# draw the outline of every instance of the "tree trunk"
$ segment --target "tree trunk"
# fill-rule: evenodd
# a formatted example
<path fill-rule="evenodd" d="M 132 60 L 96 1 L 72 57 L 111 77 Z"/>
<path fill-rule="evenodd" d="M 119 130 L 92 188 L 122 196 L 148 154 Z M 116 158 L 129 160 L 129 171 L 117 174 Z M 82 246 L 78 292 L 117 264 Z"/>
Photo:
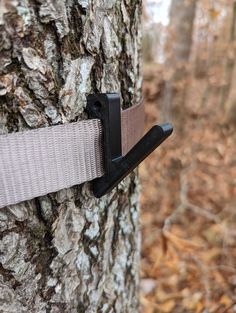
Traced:
<path fill-rule="evenodd" d="M 0 210 L 1 233 L 0 276 L 0 311 L 5 313 L 24 312 L 90 312 L 137 312 L 138 302 L 138 273 L 140 248 L 139 229 L 138 181 L 134 172 L 121 183 L 117 189 L 98 201 L 89 192 L 89 184 L 81 185 L 16 205 L 10 206 Z M 139 62 L 141 1 L 89 0 L 20 0 L 16 1 L 4 0 L 0 4 L 0 134 L 64 123 L 86 118 L 84 112 L 87 94 L 97 92 L 117 92 L 121 94 L 123 107 L 127 107 L 139 101 L 141 96 L 141 84 Z"/>
<path fill-rule="evenodd" d="M 176 60 L 176 62 L 188 62 L 190 55 L 192 44 L 192 37 L 194 21 L 196 9 L 197 0 L 172 0 L 170 12 L 170 20 L 171 34 L 173 41 L 172 50 L 172 58 Z"/>
<path fill-rule="evenodd" d="M 172 118 L 172 112 L 177 113 L 179 112 L 184 104 L 188 74 L 188 65 L 192 44 L 192 37 L 197 0 L 172 0 L 170 12 L 170 23 L 167 50 L 168 57 L 166 63 L 167 72 L 166 75 L 167 77 L 162 108 L 162 112 L 165 119 L 169 119 Z"/>
<path fill-rule="evenodd" d="M 232 76 L 230 84 L 230 87 L 227 99 L 224 104 L 223 110 L 224 112 L 224 123 L 226 124 L 230 124 L 236 127 L 236 88 L 235 90 L 236 82 L 236 65 L 234 62 L 234 67 L 232 71 Z"/>
<path fill-rule="evenodd" d="M 232 52 L 226 56 L 225 68 L 224 77 L 225 82 L 221 89 L 220 106 L 224 108 L 225 101 L 226 103 L 231 88 L 231 84 L 233 79 L 233 75 L 235 63 L 235 57 L 236 53 L 235 52 L 236 22 L 236 1 L 233 1 L 232 6 L 232 14 L 230 31 L 229 38 L 229 45 L 228 50 L 231 50 Z"/>

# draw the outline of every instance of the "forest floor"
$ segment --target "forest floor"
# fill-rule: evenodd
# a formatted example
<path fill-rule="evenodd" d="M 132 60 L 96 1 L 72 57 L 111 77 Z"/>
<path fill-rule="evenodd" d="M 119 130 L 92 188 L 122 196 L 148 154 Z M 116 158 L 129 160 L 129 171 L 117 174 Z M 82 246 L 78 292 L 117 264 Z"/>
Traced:
<path fill-rule="evenodd" d="M 217 86 L 208 86 L 210 91 L 207 101 L 203 100 L 206 95 L 206 79 L 192 80 L 189 84 L 184 112 L 175 127 L 175 131 L 169 139 L 146 160 L 140 168 L 140 173 L 142 184 L 142 195 L 141 199 L 142 215 L 141 221 L 142 229 L 141 299 L 142 313 L 171 312 L 177 313 L 192 312 L 217 313 L 236 312 L 236 136 L 236 126 L 223 125 L 223 112 L 219 108 L 219 98 Z M 161 73 L 158 68 L 152 67 L 144 72 L 144 92 L 146 112 L 146 123 L 147 129 L 160 120 L 160 96 L 163 82 Z"/>

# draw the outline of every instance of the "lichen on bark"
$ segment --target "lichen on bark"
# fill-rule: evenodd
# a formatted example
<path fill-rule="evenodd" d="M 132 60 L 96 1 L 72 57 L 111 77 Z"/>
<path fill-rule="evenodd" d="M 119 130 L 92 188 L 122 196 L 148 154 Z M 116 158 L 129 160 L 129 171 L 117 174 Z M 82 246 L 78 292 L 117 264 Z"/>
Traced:
<path fill-rule="evenodd" d="M 98 201 L 91 194 L 88 183 L 12 206 L 6 207 L 0 210 L 1 241 L 0 246 L 0 300 L 1 312 L 43 312 L 105 312 L 137 313 L 138 308 L 138 273 L 140 246 L 139 229 L 138 180 L 134 172 L 112 192 Z M 0 134 L 64 123 L 86 118 L 84 112 L 87 94 L 97 92 L 119 92 L 124 109 L 140 100 L 141 84 L 139 62 L 141 1 L 109 0 L 58 0 L 3 0 L 0 4 Z"/>

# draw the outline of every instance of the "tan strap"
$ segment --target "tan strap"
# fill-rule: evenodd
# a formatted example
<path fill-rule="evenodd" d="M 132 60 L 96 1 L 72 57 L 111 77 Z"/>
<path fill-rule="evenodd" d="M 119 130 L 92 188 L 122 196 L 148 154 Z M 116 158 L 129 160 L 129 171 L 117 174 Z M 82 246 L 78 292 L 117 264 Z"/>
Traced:
<path fill-rule="evenodd" d="M 124 156 L 141 138 L 143 134 L 144 126 L 144 108 L 143 101 L 138 104 L 138 105 L 134 106 L 122 111 L 121 114 L 121 120 L 122 142 L 122 155 Z"/>
<path fill-rule="evenodd" d="M 16 133 L 1 135 L 0 138 L 0 208 L 9 205 L 32 199 L 40 196 L 89 181 L 104 175 L 102 149 L 102 128 L 100 120 L 93 119 L 83 121 Z M 142 136 L 144 115 L 143 112 L 143 105 L 139 104 L 129 109 L 122 111 L 122 154 L 125 155 Z"/>

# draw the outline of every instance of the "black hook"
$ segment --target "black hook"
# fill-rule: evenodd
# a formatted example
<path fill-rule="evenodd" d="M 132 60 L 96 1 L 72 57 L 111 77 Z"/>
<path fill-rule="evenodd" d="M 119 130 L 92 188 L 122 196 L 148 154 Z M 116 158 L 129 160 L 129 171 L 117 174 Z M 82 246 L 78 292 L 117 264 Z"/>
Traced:
<path fill-rule="evenodd" d="M 96 118 L 101 120 L 103 126 L 104 152 L 104 161 L 105 175 L 92 181 L 92 191 L 98 199 L 113 189 L 125 177 L 133 170 L 152 152 L 168 137 L 172 134 L 173 128 L 171 124 L 157 125 L 153 126 L 135 146 L 124 156 L 122 156 L 121 133 L 121 113 L 120 98 L 118 94 L 112 93 L 114 94 L 97 94 L 89 95 L 87 99 L 87 111 L 90 119 Z"/>

